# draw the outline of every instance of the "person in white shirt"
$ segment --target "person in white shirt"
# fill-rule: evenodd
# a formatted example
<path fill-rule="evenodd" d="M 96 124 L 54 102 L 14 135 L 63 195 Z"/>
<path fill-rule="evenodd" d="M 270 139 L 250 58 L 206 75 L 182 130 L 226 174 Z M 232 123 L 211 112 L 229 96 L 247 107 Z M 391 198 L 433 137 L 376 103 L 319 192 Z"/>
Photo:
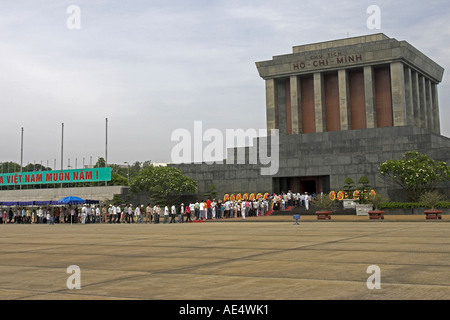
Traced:
<path fill-rule="evenodd" d="M 212 218 L 215 219 L 216 217 L 216 211 L 217 203 L 215 199 L 214 198 L 211 204 L 212 210 Z"/>
<path fill-rule="evenodd" d="M 136 223 L 141 223 L 141 214 L 139 205 L 137 205 L 134 212 L 136 217 Z"/>
<path fill-rule="evenodd" d="M 241 204 L 241 214 L 243 219 L 245 219 L 246 215 L 246 205 L 244 200 Z"/>
<path fill-rule="evenodd" d="M 228 199 L 224 204 L 224 216 L 225 218 L 229 218 L 230 214 L 230 202 Z"/>
<path fill-rule="evenodd" d="M 85 224 L 86 220 L 87 213 L 87 209 L 86 206 L 84 206 L 82 207 L 81 218 L 81 223 L 84 224 Z"/>
<path fill-rule="evenodd" d="M 310 200 L 311 199 L 309 195 L 305 192 L 304 200 L 305 204 L 305 205 L 306 210 L 309 210 L 309 206 Z"/>
<path fill-rule="evenodd" d="M 200 220 L 204 220 L 205 216 L 204 214 L 205 204 L 202 200 L 199 204 L 199 208 L 200 212 L 199 218 Z"/>
<path fill-rule="evenodd" d="M 117 205 L 116 208 L 116 212 L 117 216 L 116 223 L 120 223 L 121 217 L 122 212 L 121 211 L 120 205 Z"/>
<path fill-rule="evenodd" d="M 169 209 L 167 205 L 166 205 L 164 209 L 164 224 L 168 223 L 169 221 Z"/>
<path fill-rule="evenodd" d="M 292 205 L 293 196 L 291 190 L 289 190 L 287 194 L 287 207 L 289 206 L 293 206 Z"/>
<path fill-rule="evenodd" d="M 258 216 L 259 214 L 259 206 L 257 200 L 256 202 L 256 198 L 253 202 L 254 216 Z"/>
<path fill-rule="evenodd" d="M 128 207 L 128 223 L 134 223 L 133 211 L 131 203 Z"/>
<path fill-rule="evenodd" d="M 171 218 L 169 223 L 173 223 L 171 222 L 175 223 L 176 221 L 175 222 L 176 214 L 176 207 L 177 206 L 173 205 L 171 207 Z"/>
<path fill-rule="evenodd" d="M 112 223 L 115 223 L 117 215 L 117 210 L 115 205 L 113 204 L 111 207 L 110 216 L 110 221 L 108 222 Z"/>
<path fill-rule="evenodd" d="M 155 204 L 155 206 L 153 208 L 153 212 L 154 224 L 160 223 L 159 222 L 160 210 L 159 205 Z"/>
<path fill-rule="evenodd" d="M 93 208 L 95 208 L 95 215 L 96 223 L 100 223 L 101 221 L 101 211 L 99 206 Z"/>
<path fill-rule="evenodd" d="M 110 203 L 108 210 L 107 221 L 110 223 L 112 223 L 112 219 L 113 213 L 112 205 Z"/>
<path fill-rule="evenodd" d="M 39 207 L 37 214 L 37 222 L 38 224 L 42 223 L 43 211 L 41 207 Z"/>

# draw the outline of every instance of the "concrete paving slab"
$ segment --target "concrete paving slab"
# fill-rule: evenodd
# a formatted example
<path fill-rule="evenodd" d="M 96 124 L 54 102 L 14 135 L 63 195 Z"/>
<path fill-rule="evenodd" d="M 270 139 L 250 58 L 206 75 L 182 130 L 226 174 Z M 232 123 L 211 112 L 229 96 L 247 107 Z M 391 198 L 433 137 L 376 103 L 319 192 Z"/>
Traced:
<path fill-rule="evenodd" d="M 432 222 L 407 216 L 401 216 L 380 222 L 369 221 L 360 217 L 351 216 L 332 221 L 303 220 L 296 226 L 290 217 L 262 217 L 187 224 L 165 225 L 144 224 L 116 225 L 105 224 L 77 225 L 0 225 L 0 299 L 78 300 L 135 299 L 158 300 L 301 300 L 345 299 L 380 300 L 403 299 L 446 300 L 450 298 L 450 219 Z M 81 271 L 81 289 L 68 290 L 66 283 L 70 275 L 66 272 L 69 265 L 78 265 Z M 370 290 L 366 284 L 371 274 L 366 269 L 373 264 L 380 268 L 381 289 Z"/>

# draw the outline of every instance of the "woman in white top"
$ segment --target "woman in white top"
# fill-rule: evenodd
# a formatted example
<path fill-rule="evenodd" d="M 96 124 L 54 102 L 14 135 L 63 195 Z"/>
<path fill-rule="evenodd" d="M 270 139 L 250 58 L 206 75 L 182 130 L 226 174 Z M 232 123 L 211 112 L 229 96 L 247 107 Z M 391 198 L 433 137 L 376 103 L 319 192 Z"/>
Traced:
<path fill-rule="evenodd" d="M 204 214 L 205 203 L 202 200 L 199 204 L 199 208 L 200 212 L 199 218 L 200 220 L 204 220 L 205 215 Z"/>

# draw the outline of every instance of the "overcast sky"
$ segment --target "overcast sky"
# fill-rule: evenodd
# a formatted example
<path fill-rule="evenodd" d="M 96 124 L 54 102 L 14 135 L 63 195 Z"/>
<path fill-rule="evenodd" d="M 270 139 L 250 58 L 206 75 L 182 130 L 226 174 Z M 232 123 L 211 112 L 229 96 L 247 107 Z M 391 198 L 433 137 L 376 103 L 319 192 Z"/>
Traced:
<path fill-rule="evenodd" d="M 260 0 L 256 1 L 208 0 L 83 0 L 0 1 L 0 97 L 1 113 L 0 136 L 0 162 L 9 161 L 20 162 L 20 148 L 21 128 L 24 127 L 24 165 L 35 162 L 60 167 L 61 147 L 61 127 L 64 122 L 64 166 L 81 166 L 84 158 L 85 164 L 105 156 L 105 119 L 108 118 L 108 163 L 121 163 L 138 161 L 169 162 L 174 142 L 170 141 L 172 132 L 180 128 L 193 129 L 194 121 L 202 120 L 204 129 L 265 129 L 265 86 L 256 69 L 255 61 L 271 60 L 272 56 L 291 53 L 293 46 L 381 32 L 390 37 L 407 41 L 447 70 L 450 66 L 450 7 L 447 0 L 409 1 L 338 1 Z M 450 82 L 446 72 L 439 88 L 441 134 L 450 137 Z M 366 23 L 369 16 L 366 11 L 371 4 L 381 8 L 381 30 L 369 30 Z M 66 21 L 74 16 L 66 11 L 73 4 L 80 9 L 80 29 L 69 29 Z"/>

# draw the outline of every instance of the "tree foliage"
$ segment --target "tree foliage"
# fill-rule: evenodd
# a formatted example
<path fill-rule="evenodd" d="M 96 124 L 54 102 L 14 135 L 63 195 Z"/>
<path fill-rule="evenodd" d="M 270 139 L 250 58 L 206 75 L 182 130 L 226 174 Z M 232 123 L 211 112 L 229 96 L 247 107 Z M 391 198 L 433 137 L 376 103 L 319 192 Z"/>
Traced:
<path fill-rule="evenodd" d="M 148 166 L 141 170 L 137 176 L 131 183 L 131 192 L 148 192 L 154 201 L 161 204 L 166 205 L 174 204 L 181 195 L 186 194 L 197 193 L 197 182 L 194 180 L 182 174 L 181 170 L 173 167 L 157 166 Z"/>
<path fill-rule="evenodd" d="M 369 201 L 369 196 L 370 188 L 371 188 L 369 179 L 365 176 L 361 176 L 358 182 L 359 185 L 357 190 L 359 191 L 358 193 L 359 203 L 361 204 L 368 203 Z"/>
<path fill-rule="evenodd" d="M 356 186 L 355 185 L 353 180 L 349 177 L 347 177 L 344 182 L 344 185 L 342 189 L 343 189 L 345 196 L 346 199 L 351 199 L 353 196 L 353 191 L 354 191 Z"/>
<path fill-rule="evenodd" d="M 401 159 L 397 160 L 390 160 L 383 162 L 380 166 L 380 174 L 386 181 L 390 181 L 399 186 L 404 190 L 409 200 L 415 202 L 419 201 L 421 195 L 427 192 L 435 190 L 438 184 L 450 180 L 450 167 L 446 162 L 436 161 L 421 153 L 416 151 L 410 151 L 405 153 Z"/>

